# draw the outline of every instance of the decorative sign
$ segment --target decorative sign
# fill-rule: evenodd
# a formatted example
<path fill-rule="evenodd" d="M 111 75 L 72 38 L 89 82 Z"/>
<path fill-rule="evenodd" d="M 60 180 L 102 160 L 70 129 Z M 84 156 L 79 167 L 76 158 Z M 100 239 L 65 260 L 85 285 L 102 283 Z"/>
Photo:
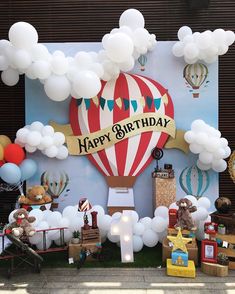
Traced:
<path fill-rule="evenodd" d="M 174 120 L 169 117 L 165 115 L 160 115 L 157 113 L 142 113 L 144 114 L 135 115 L 130 118 L 121 121 L 109 127 L 99 131 L 81 136 L 67 136 L 66 140 L 69 152 L 72 155 L 84 155 L 96 152 L 109 147 L 119 142 L 128 138 L 139 134 L 143 132 L 151 131 L 162 132 L 166 133 L 173 137 L 175 136 L 175 124 Z"/>
<path fill-rule="evenodd" d="M 102 83 L 102 88 L 99 94 L 92 99 L 83 98 L 79 99 L 72 99 L 70 105 L 70 123 L 75 137 L 67 137 L 67 143 L 70 154 L 77 155 L 88 154 L 88 158 L 105 176 L 136 176 L 142 172 L 152 160 L 151 151 L 155 146 L 162 148 L 165 144 L 169 135 L 175 137 L 174 110 L 172 100 L 167 90 L 157 82 L 149 78 L 137 75 L 121 73 L 117 79 Z"/>

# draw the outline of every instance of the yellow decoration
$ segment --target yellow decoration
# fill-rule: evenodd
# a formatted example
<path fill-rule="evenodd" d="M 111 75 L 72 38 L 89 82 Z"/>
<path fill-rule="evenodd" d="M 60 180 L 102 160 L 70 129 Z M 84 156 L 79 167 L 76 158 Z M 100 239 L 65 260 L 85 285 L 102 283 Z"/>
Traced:
<path fill-rule="evenodd" d="M 179 265 L 184 265 L 184 261 L 180 255 L 177 259 L 176 264 Z"/>
<path fill-rule="evenodd" d="M 174 265 L 172 265 L 172 263 L 171 259 L 167 259 L 167 275 L 171 276 L 182 277 L 195 278 L 196 274 L 195 265 L 194 266 L 194 261 L 190 260 L 188 261 L 188 265 L 189 266 L 185 267 Z"/>
<path fill-rule="evenodd" d="M 162 100 L 165 105 L 168 105 L 168 98 L 167 94 L 165 94 L 162 96 Z"/>
<path fill-rule="evenodd" d="M 55 132 L 61 132 L 66 136 L 72 136 L 73 134 L 73 132 L 70 124 L 64 124 L 64 125 L 56 123 L 57 122 L 51 121 L 50 120 L 49 125 L 52 126 L 54 128 Z"/>
<path fill-rule="evenodd" d="M 0 143 L 0 160 L 3 160 L 4 158 L 4 149 Z"/>
<path fill-rule="evenodd" d="M 96 96 L 92 98 L 92 100 L 97 107 L 99 105 L 99 101 L 97 96 Z"/>
<path fill-rule="evenodd" d="M 165 145 L 164 144 L 164 148 L 169 149 L 175 148 L 180 150 L 187 154 L 189 153 L 189 145 L 184 139 L 185 130 L 177 129 L 176 132 L 176 136 L 175 138 L 169 137 Z"/>
<path fill-rule="evenodd" d="M 145 105 L 145 100 L 144 96 L 143 96 L 139 98 L 140 103 L 143 108 Z"/>
<path fill-rule="evenodd" d="M 173 247 L 172 251 L 174 251 L 178 249 L 180 249 L 182 251 L 186 253 L 188 252 L 187 249 L 185 245 L 191 241 L 192 241 L 192 238 L 184 238 L 182 235 L 181 230 L 179 227 L 178 233 L 176 237 L 174 236 L 167 236 L 168 239 L 173 243 Z"/>
<path fill-rule="evenodd" d="M 122 101 L 120 97 L 115 100 L 115 101 L 117 105 L 119 108 L 120 110 L 122 106 Z"/>
<path fill-rule="evenodd" d="M 12 143 L 10 138 L 4 135 L 0 135 L 0 143 L 4 149 L 7 145 L 8 145 Z"/>

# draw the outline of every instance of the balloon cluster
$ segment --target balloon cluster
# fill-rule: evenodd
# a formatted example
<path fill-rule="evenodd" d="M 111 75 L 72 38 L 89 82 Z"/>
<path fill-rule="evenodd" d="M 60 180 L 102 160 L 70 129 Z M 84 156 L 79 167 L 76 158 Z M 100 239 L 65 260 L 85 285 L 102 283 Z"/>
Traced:
<path fill-rule="evenodd" d="M 63 133 L 59 132 L 54 132 L 54 128 L 48 125 L 44 126 L 41 122 L 35 120 L 31 125 L 27 125 L 17 131 L 16 138 L 15 142 L 24 147 L 27 152 L 32 153 L 36 151 L 36 150 L 40 150 L 42 153 L 51 158 L 63 159 L 67 158 L 68 154 L 68 148 L 63 145 L 65 142 L 65 137 Z"/>
<path fill-rule="evenodd" d="M 189 64 L 193 64 L 200 60 L 204 61 L 207 63 L 212 63 L 216 61 L 219 55 L 223 55 L 227 52 L 230 45 L 232 45 L 235 40 L 235 35 L 233 31 L 225 31 L 222 29 L 217 29 L 213 31 L 208 30 L 201 33 L 197 32 L 193 33 L 192 32 L 191 28 L 187 26 L 182 26 L 178 31 L 178 37 L 179 41 L 175 43 L 172 49 L 173 54 L 177 57 L 184 57 L 185 62 Z"/>
<path fill-rule="evenodd" d="M 38 42 L 38 34 L 35 28 L 31 24 L 24 22 L 18 22 L 12 25 L 9 31 L 9 40 L 0 40 L 0 70 L 3 71 L 1 75 L 2 81 L 9 86 L 14 86 L 18 82 L 20 74 L 24 74 L 31 79 L 39 79 L 44 86 L 45 91 L 48 97 L 55 101 L 63 101 L 71 95 L 75 98 L 85 97 L 88 98 L 96 96 L 101 88 L 101 79 L 106 81 L 118 77 L 120 70 L 125 71 L 131 70 L 134 66 L 134 62 L 141 54 L 145 54 L 149 49 L 153 49 L 156 42 L 155 34 L 150 35 L 144 27 L 144 17 L 137 9 L 128 9 L 121 15 L 119 23 L 121 28 L 112 30 L 111 33 L 104 36 L 102 42 L 105 50 L 100 50 L 98 54 L 95 52 L 79 52 L 73 57 L 66 57 L 62 51 L 57 50 L 51 54 L 46 47 Z"/>
<path fill-rule="evenodd" d="M 204 122 L 204 121 L 199 119 L 192 122 L 191 126 L 191 130 L 186 132 L 184 136 L 185 141 L 189 144 L 189 148 L 192 153 L 199 154 L 199 157 L 197 161 L 197 166 L 202 170 L 207 170 L 212 169 L 217 172 L 223 172 L 227 168 L 227 164 L 224 159 L 228 157 L 231 153 L 231 149 L 228 146 L 228 142 L 226 138 L 221 137 L 221 133 L 217 130 Z"/>
<path fill-rule="evenodd" d="M 133 246 L 134 252 L 142 251 L 143 246 L 152 247 L 156 246 L 158 242 L 162 242 L 163 238 L 167 235 L 167 229 L 169 221 L 168 216 L 168 207 L 160 206 L 155 209 L 154 218 L 146 217 L 139 219 L 137 212 L 133 211 L 132 214 L 133 240 Z M 81 231 L 81 228 L 84 224 L 83 218 L 84 216 L 84 212 L 78 212 L 78 206 L 68 206 L 64 208 L 62 214 L 59 212 L 53 212 L 49 210 L 42 211 L 38 209 L 33 209 L 28 215 L 33 216 L 37 219 L 33 224 L 36 230 L 42 230 L 64 227 L 68 228 L 64 230 L 65 237 L 65 242 L 69 242 L 72 237 L 72 233 L 75 231 Z M 117 235 L 111 235 L 110 228 L 111 230 L 111 224 L 119 221 L 123 214 L 119 212 L 114 213 L 112 216 L 105 214 L 104 209 L 98 205 L 94 205 L 92 209 L 86 212 L 90 226 L 91 224 L 91 211 L 98 211 L 97 219 L 102 241 L 103 243 L 107 238 L 114 243 L 119 243 L 121 237 Z M 208 219 L 208 210 L 210 207 L 210 201 L 207 197 L 202 197 L 198 200 L 193 196 L 189 195 L 185 197 L 192 201 L 193 205 L 197 206 L 198 210 L 192 214 L 195 221 L 200 228 L 197 232 L 198 236 L 202 236 L 203 232 L 203 225 Z M 56 245 L 60 245 L 60 230 L 47 231 L 46 238 L 46 247 L 49 248 L 54 240 Z M 38 249 L 43 249 L 43 241 L 42 232 L 37 232 L 34 236 L 30 238 L 30 242 L 36 245 Z M 13 222 L 13 215 L 15 211 L 12 211 L 9 217 L 9 223 Z M 178 208 L 174 202 L 169 208 Z"/>
<path fill-rule="evenodd" d="M 36 173 L 37 169 L 37 165 L 35 161 L 30 159 L 25 159 L 25 154 L 23 149 L 20 145 L 16 144 L 12 144 L 10 139 L 6 135 L 1 135 L 0 138 L 0 176 L 3 181 L 10 185 L 19 183 L 28 179 L 32 177 Z"/>

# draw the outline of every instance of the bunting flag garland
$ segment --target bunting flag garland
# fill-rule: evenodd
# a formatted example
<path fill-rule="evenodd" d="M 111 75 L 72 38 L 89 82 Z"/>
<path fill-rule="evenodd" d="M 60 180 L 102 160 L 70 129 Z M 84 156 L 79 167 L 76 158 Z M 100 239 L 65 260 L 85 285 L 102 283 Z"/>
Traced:
<path fill-rule="evenodd" d="M 115 103 L 116 101 L 116 103 L 120 110 L 122 107 L 122 101 L 120 97 L 117 99 L 116 99 Z"/>
<path fill-rule="evenodd" d="M 144 97 L 144 96 L 137 98 L 132 99 L 128 99 L 120 97 L 115 100 L 111 99 L 106 99 L 102 97 L 95 96 L 91 98 L 82 98 L 76 99 L 76 102 L 78 107 L 82 105 L 82 104 L 84 100 L 86 110 L 90 109 L 91 103 L 91 99 L 98 108 L 100 104 L 100 106 L 103 110 L 105 109 L 106 105 L 110 112 L 114 109 L 115 105 L 120 109 L 124 108 L 124 110 L 128 110 L 131 106 L 132 107 L 134 112 L 136 112 L 139 104 L 144 108 L 147 104 L 147 106 L 150 110 L 153 104 L 155 108 L 158 111 L 160 107 L 162 102 L 166 105 L 168 104 L 168 96 L 166 92 L 162 97 L 156 97 L 158 98 L 148 96 Z"/>

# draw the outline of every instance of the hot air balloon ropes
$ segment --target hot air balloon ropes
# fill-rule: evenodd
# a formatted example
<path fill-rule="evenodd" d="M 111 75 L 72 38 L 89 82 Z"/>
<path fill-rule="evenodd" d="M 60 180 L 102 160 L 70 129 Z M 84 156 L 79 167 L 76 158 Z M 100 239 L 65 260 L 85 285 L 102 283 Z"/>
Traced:
<path fill-rule="evenodd" d="M 58 208 L 58 204 L 59 205 L 55 200 L 58 200 L 59 196 L 64 192 L 69 182 L 69 178 L 66 172 L 64 171 L 55 172 L 49 171 L 45 171 L 41 176 L 41 185 L 49 186 L 48 187 L 47 193 L 51 196 L 53 202 L 51 208 L 53 209 Z"/>
<path fill-rule="evenodd" d="M 208 69 L 206 65 L 202 63 L 197 63 L 193 64 L 187 64 L 184 69 L 183 72 L 183 76 L 186 81 L 186 86 L 191 89 L 189 91 L 193 94 L 193 98 L 199 98 L 199 94 L 200 88 L 203 84 L 205 88 L 209 82 L 207 79 L 208 75 Z"/>
<path fill-rule="evenodd" d="M 203 195 L 209 187 L 210 181 L 209 175 L 207 171 L 203 171 L 201 170 L 196 166 L 192 166 L 190 167 L 186 167 L 181 173 L 179 178 L 179 182 L 182 189 L 187 195 L 192 195 L 196 197 L 197 199 L 203 196 Z"/>
<path fill-rule="evenodd" d="M 66 140 L 70 155 L 87 155 L 89 159 L 106 178 L 109 188 L 110 186 L 108 203 L 109 211 L 121 211 L 124 209 L 134 208 L 133 187 L 136 178 L 150 163 L 153 159 L 151 155 L 151 151 L 155 146 L 162 148 L 166 142 L 169 135 L 175 137 L 174 107 L 171 98 L 167 90 L 157 82 L 147 77 L 131 74 L 121 73 L 117 79 L 106 82 L 102 82 L 101 90 L 97 96 L 90 99 L 83 98 L 77 99 L 71 99 L 70 110 L 70 122 L 74 136 L 67 136 Z M 123 197 L 119 196 L 121 192 Z"/>
<path fill-rule="evenodd" d="M 154 210 L 159 206 L 164 206 L 169 207 L 172 203 L 176 201 L 176 182 L 173 168 L 171 164 L 164 164 L 164 168 L 159 167 L 159 165 L 158 161 L 162 158 L 164 154 L 162 149 L 156 147 L 151 152 L 152 156 L 156 161 L 156 167 L 153 173 L 152 172 L 153 184 L 153 206 Z"/>

